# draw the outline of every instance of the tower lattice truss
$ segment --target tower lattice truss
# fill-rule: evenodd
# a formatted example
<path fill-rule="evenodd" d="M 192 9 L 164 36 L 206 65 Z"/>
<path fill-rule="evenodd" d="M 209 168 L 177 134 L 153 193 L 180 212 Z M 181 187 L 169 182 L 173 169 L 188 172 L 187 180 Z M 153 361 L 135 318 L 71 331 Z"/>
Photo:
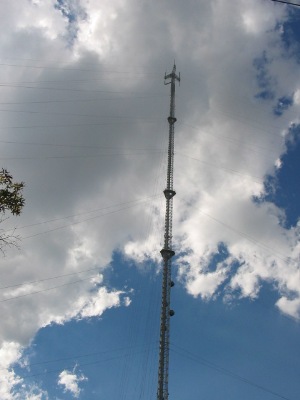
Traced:
<path fill-rule="evenodd" d="M 180 82 L 180 74 L 176 75 L 176 65 L 174 64 L 172 72 L 165 76 L 165 85 L 170 84 L 171 91 L 170 98 L 170 113 L 168 118 L 169 128 L 168 156 L 167 171 L 167 180 L 166 189 L 163 191 L 166 201 L 165 226 L 164 231 L 164 248 L 160 251 L 163 261 L 162 294 L 161 306 L 160 329 L 160 341 L 159 358 L 158 379 L 157 400 L 168 400 L 169 352 L 170 324 L 170 317 L 174 315 L 174 311 L 170 307 L 170 296 L 171 288 L 174 284 L 171 278 L 171 260 L 175 253 L 172 248 L 172 232 L 173 198 L 176 193 L 173 188 L 174 147 L 174 128 L 176 120 L 175 115 L 175 85 L 176 81 Z"/>

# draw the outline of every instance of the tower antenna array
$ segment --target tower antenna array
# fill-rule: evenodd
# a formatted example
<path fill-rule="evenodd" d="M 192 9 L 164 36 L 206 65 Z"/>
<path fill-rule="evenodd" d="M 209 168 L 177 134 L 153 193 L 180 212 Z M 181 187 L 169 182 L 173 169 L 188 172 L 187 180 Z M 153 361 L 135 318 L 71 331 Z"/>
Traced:
<path fill-rule="evenodd" d="M 172 72 L 164 77 L 165 81 L 165 85 L 171 84 L 170 105 L 170 114 L 168 118 L 169 128 L 168 158 L 167 171 L 167 184 L 164 193 L 166 201 L 165 226 L 164 229 L 164 248 L 160 251 L 163 261 L 162 294 L 160 324 L 160 343 L 159 356 L 158 379 L 157 400 L 168 400 L 168 386 L 169 364 L 169 345 L 170 323 L 170 317 L 174 315 L 174 311 L 170 309 L 170 295 L 171 287 L 175 285 L 171 279 L 171 260 L 175 253 L 172 248 L 172 225 L 173 203 L 173 198 L 176 193 L 173 189 L 174 144 L 174 126 L 176 121 L 175 114 L 175 81 L 180 82 L 180 74 L 176 75 L 176 65 L 174 64 Z"/>

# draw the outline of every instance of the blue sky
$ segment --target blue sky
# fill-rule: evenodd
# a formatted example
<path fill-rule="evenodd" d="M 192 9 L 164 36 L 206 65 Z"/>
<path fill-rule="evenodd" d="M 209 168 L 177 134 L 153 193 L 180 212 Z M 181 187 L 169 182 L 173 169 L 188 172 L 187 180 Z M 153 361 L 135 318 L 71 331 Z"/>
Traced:
<path fill-rule="evenodd" d="M 176 91 L 175 166 L 174 183 L 174 246 L 176 253 L 173 269 L 172 305 L 169 390 L 171 399 L 298 399 L 300 390 L 299 375 L 300 362 L 299 331 L 300 307 L 299 231 L 300 203 L 299 166 L 300 64 L 300 9 L 266 0 L 198 1 L 152 4 L 137 1 L 55 0 L 20 0 L 3 3 L 3 34 L 0 40 L 0 147 L 1 165 L 25 183 L 26 205 L 21 217 L 11 217 L 1 222 L 4 232 L 14 232 L 21 237 L 19 248 L 6 248 L 0 270 L 0 305 L 2 320 L 0 331 L 0 400 L 139 399 L 156 398 L 161 284 L 161 250 L 163 236 L 169 96 L 169 86 L 163 86 L 164 72 L 170 72 L 175 58 L 182 80 Z"/>
<path fill-rule="evenodd" d="M 299 326 L 293 320 L 280 314 L 273 309 L 273 304 L 277 294 L 267 285 L 261 289 L 260 299 L 256 301 L 242 300 L 230 305 L 224 305 L 223 301 L 204 302 L 188 297 L 182 287 L 177 284 L 172 293 L 173 297 L 172 306 L 177 314 L 172 319 L 170 363 L 170 396 L 176 399 L 182 398 L 187 391 L 190 399 L 196 399 L 201 396 L 213 399 L 221 396 L 237 398 L 242 396 L 246 399 L 257 398 L 269 399 L 276 398 L 295 398 L 299 390 L 298 374 L 299 360 Z M 30 373 L 25 373 L 26 382 L 34 383 L 38 382 L 48 393 L 50 398 L 73 398 L 70 394 L 61 395 L 61 389 L 57 384 L 58 372 L 65 369 L 84 375 L 88 380 L 81 383 L 82 391 L 80 398 L 92 399 L 103 398 L 148 398 L 156 396 L 157 372 L 158 315 L 159 311 L 160 279 L 152 273 L 140 274 L 116 255 L 114 262 L 113 276 L 110 281 L 116 287 L 122 287 L 126 281 L 137 290 L 130 307 L 107 311 L 102 318 L 94 318 L 87 321 L 71 322 L 63 326 L 53 326 L 40 330 L 27 352 L 32 364 Z"/>

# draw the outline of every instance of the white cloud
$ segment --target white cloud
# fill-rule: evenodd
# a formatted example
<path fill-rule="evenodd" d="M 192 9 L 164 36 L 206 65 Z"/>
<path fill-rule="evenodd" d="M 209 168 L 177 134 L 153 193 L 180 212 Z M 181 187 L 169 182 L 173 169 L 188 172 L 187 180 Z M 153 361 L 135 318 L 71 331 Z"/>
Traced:
<path fill-rule="evenodd" d="M 278 300 L 276 304 L 281 311 L 289 315 L 293 316 L 297 319 L 300 320 L 300 297 L 295 298 L 291 300 L 283 296 Z"/>
<path fill-rule="evenodd" d="M 300 89 L 297 89 L 294 94 L 294 95 L 293 99 L 296 104 L 299 105 L 300 103 Z"/>
<path fill-rule="evenodd" d="M 82 374 L 79 375 L 74 372 L 76 371 L 72 371 L 64 370 L 59 375 L 58 384 L 64 387 L 64 392 L 71 392 L 74 397 L 78 398 L 82 389 L 79 387 L 79 383 L 85 381 L 87 381 L 87 378 Z"/>
<path fill-rule="evenodd" d="M 18 343 L 10 342 L 5 342 L 1 348 L 0 351 L 0 365 L 1 369 L 3 368 L 7 368 L 12 364 L 16 362 L 20 357 L 21 353 L 20 349 L 20 345 Z"/>
<path fill-rule="evenodd" d="M 278 158 L 275 162 L 275 166 L 278 170 L 279 169 L 281 168 L 283 163 L 282 164 L 282 160 Z"/>
<path fill-rule="evenodd" d="M 97 316 L 101 316 L 104 311 L 110 308 L 120 306 L 120 296 L 123 292 L 108 292 L 106 288 L 102 287 L 97 292 L 95 295 L 90 297 L 87 302 L 85 298 L 79 298 L 77 304 L 79 305 L 77 313 L 72 315 L 82 318 L 92 317 Z"/>
<path fill-rule="evenodd" d="M 286 149 L 282 135 L 299 116 L 298 67 L 292 57 L 284 57 L 280 31 L 274 27 L 286 18 L 284 9 L 264 1 L 201 1 L 197 3 L 174 1 L 171 9 L 167 1 L 147 3 L 136 1 L 80 1 L 72 3 L 72 12 L 81 16 L 76 22 L 76 37 L 71 45 L 68 38 L 69 21 L 52 1 L 34 2 L 23 1 L 5 3 L 2 8 L 3 34 L 0 40 L 0 56 L 4 63 L 30 65 L 22 68 L 3 65 L 1 100 L 12 111 L 1 114 L 2 161 L 15 177 L 26 182 L 26 206 L 21 218 L 9 220 L 4 229 L 19 225 L 18 233 L 24 237 L 21 251 L 10 250 L 0 269 L 1 286 L 12 286 L 1 291 L 0 308 L 3 319 L 0 329 L 0 343 L 13 342 L 22 347 L 27 345 L 40 328 L 54 322 L 63 323 L 73 318 L 87 318 L 101 315 L 107 309 L 131 304 L 124 290 L 105 288 L 102 280 L 116 250 L 137 261 L 141 267 L 145 259 L 159 260 L 164 216 L 164 199 L 150 198 L 161 193 L 165 184 L 165 153 L 156 153 L 153 149 L 165 150 L 167 137 L 168 89 L 163 87 L 163 76 L 175 57 L 183 79 L 177 93 L 176 157 L 175 161 L 174 242 L 179 259 L 180 277 L 189 293 L 206 299 L 213 298 L 225 285 L 225 291 L 251 297 L 259 296 L 260 281 L 268 281 L 278 289 L 278 297 L 300 296 L 298 274 L 299 229 L 286 229 L 280 225 L 284 212 L 270 203 L 255 204 L 252 197 L 263 195 L 265 174 L 274 174 Z M 263 67 L 275 99 L 263 100 L 255 97 L 263 88 L 258 85 L 257 76 L 262 72 L 253 61 L 261 58 L 264 53 L 268 61 Z M 294 93 L 294 104 L 278 119 L 272 113 L 276 98 Z M 225 243 L 230 255 L 210 271 L 209 264 L 220 243 Z M 284 313 L 297 317 L 300 307 L 296 300 L 291 307 L 281 299 L 277 304 Z M 41 293 L 7 301 L 10 297 L 26 295 L 35 290 Z M 41 280 L 21 287 L 12 285 Z M 241 266 L 236 269 L 231 266 L 238 261 Z"/>
<path fill-rule="evenodd" d="M 17 361 L 21 355 L 20 346 L 18 343 L 10 342 L 4 342 L 0 350 L 0 366 L 1 370 L 0 379 L 0 398 L 4 400 L 10 400 L 14 398 L 12 392 L 11 394 L 11 389 L 15 386 L 22 382 L 22 379 L 15 374 L 13 370 L 10 369 L 11 365 Z"/>
<path fill-rule="evenodd" d="M 42 390 L 35 384 L 31 385 L 25 384 L 23 379 L 15 373 L 12 367 L 16 363 L 18 363 L 22 355 L 22 348 L 18 343 L 14 342 L 4 342 L 0 348 L 0 399 L 3 400 L 48 400 L 48 394 Z"/>

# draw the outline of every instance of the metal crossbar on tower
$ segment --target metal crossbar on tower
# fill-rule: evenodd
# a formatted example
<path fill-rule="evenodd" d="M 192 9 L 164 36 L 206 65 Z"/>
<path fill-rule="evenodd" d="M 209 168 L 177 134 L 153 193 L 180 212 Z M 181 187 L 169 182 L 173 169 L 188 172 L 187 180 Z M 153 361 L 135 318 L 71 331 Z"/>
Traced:
<path fill-rule="evenodd" d="M 172 248 L 172 224 L 173 198 L 176 193 L 173 189 L 174 144 L 174 126 L 176 121 L 175 114 L 175 81 L 180 82 L 180 74 L 176 76 L 176 65 L 174 64 L 172 72 L 164 77 L 165 81 L 165 85 L 171 84 L 170 107 L 170 114 L 168 118 L 169 128 L 168 158 L 167 171 L 167 185 L 164 191 L 166 202 L 165 224 L 164 233 L 164 246 L 160 253 L 161 253 L 163 260 L 162 295 L 161 306 L 160 329 L 160 341 L 159 358 L 158 379 L 157 400 L 168 400 L 168 386 L 169 364 L 169 345 L 170 323 L 170 317 L 174 315 L 174 311 L 170 309 L 170 294 L 171 288 L 174 284 L 171 279 L 171 259 L 175 254 Z"/>

